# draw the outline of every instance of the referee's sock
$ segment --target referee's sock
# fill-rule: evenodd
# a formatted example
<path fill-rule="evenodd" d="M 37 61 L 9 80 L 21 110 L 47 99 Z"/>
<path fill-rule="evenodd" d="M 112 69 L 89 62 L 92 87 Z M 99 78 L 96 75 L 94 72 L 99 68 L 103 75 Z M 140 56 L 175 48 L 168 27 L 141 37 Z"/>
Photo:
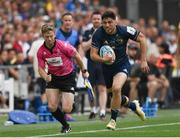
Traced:
<path fill-rule="evenodd" d="M 64 126 L 69 126 L 69 125 L 66 120 L 65 118 L 65 114 L 63 113 L 59 107 L 58 107 L 56 111 L 55 112 L 51 112 L 52 114 L 56 119 L 57 120 Z"/>

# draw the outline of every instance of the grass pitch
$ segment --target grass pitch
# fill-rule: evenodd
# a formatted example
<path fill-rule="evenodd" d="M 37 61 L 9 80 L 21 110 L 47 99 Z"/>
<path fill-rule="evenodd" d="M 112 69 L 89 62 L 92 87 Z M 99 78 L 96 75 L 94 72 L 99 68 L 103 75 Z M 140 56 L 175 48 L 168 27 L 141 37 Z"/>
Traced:
<path fill-rule="evenodd" d="M 5 126 L 3 125 L 4 123 L 7 119 L 7 115 L 0 115 L 0 136 L 3 137 L 180 137 L 180 110 L 178 109 L 174 109 L 172 110 L 159 110 L 157 116 L 157 117 L 147 119 L 146 121 L 141 121 L 135 114 L 131 112 L 126 115 L 125 118 L 118 118 L 117 123 L 117 128 L 115 131 L 109 130 L 108 131 L 105 127 L 109 120 L 109 116 L 107 116 L 107 120 L 103 122 L 104 121 L 100 121 L 98 116 L 96 120 L 90 121 L 88 120 L 88 116 L 82 115 L 73 115 L 73 117 L 77 120 L 74 122 L 70 122 L 72 129 L 71 133 L 67 134 L 63 134 L 59 133 L 60 127 L 59 123 L 43 123 L 28 125 L 19 125 Z"/>

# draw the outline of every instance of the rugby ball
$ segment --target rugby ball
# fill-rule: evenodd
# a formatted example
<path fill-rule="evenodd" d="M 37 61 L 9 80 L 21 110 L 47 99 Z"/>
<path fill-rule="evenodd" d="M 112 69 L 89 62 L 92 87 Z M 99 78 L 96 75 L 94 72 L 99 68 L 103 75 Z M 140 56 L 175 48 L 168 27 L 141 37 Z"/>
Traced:
<path fill-rule="evenodd" d="M 112 56 L 113 56 L 115 62 L 115 53 L 113 49 L 109 46 L 107 45 L 105 45 L 101 47 L 99 53 L 101 58 L 102 56 L 102 59 L 105 55 Z M 114 63 L 105 62 L 105 64 L 110 65 Z"/>

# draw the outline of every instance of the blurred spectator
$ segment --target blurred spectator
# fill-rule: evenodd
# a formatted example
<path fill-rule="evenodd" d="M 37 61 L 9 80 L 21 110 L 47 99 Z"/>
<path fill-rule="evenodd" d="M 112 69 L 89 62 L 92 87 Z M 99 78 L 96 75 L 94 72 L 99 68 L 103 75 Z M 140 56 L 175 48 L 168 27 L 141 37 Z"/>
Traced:
<path fill-rule="evenodd" d="M 131 43 L 131 44 L 128 45 L 128 49 L 127 52 L 129 57 L 129 61 L 131 65 L 131 70 L 130 77 L 128 79 L 130 87 L 129 95 L 128 96 L 131 102 L 132 101 L 138 99 L 138 94 L 137 87 L 139 80 L 140 79 L 134 76 L 135 75 L 135 71 L 138 67 L 139 69 L 139 63 L 140 59 L 139 61 L 140 58 L 139 53 L 140 55 L 139 50 L 136 44 Z"/>
<path fill-rule="evenodd" d="M 157 46 L 155 42 L 158 36 L 158 31 L 156 27 L 155 26 L 151 26 L 151 27 L 146 28 L 147 44 L 147 56 L 148 60 L 151 56 L 156 57 L 160 56 L 159 55 L 158 47 Z"/>
<path fill-rule="evenodd" d="M 172 26 L 171 24 L 170 29 L 170 34 L 168 39 L 167 42 L 169 46 L 169 48 L 170 54 L 174 55 L 176 53 L 177 49 L 177 35 L 175 26 Z"/>
<path fill-rule="evenodd" d="M 157 19 L 156 21 L 155 17 L 150 17 L 149 19 L 148 17 L 147 26 L 150 27 L 156 27 L 157 25 Z"/>
<path fill-rule="evenodd" d="M 7 49 L 5 50 L 10 49 L 13 47 L 12 44 L 12 35 L 11 34 L 7 32 L 8 33 L 3 34 L 1 42 L 2 48 L 2 50 Z"/>
<path fill-rule="evenodd" d="M 0 52 L 0 66 L 5 65 L 9 64 L 8 63 L 8 54 L 7 50 L 4 50 Z"/>
<path fill-rule="evenodd" d="M 23 33 L 18 33 L 20 34 L 17 33 L 15 42 L 14 43 L 13 48 L 17 50 L 18 53 L 21 53 L 22 52 L 25 58 L 27 58 L 27 54 L 30 48 L 30 44 L 29 46 L 28 41 L 27 34 L 25 33 L 21 34 Z"/>
<path fill-rule="evenodd" d="M 40 77 L 38 70 L 38 63 L 37 56 L 37 52 L 44 42 L 44 39 L 41 37 L 38 38 L 38 39 L 33 42 L 30 50 L 28 54 L 29 61 L 32 63 L 33 63 L 34 76 L 35 80 L 35 86 L 34 86 L 36 94 L 40 93 L 41 94 L 41 98 L 42 104 L 46 104 L 47 102 L 47 100 L 45 92 L 46 83 L 44 79 Z"/>
<path fill-rule="evenodd" d="M 65 6 L 66 10 L 67 10 L 76 14 L 76 15 L 81 14 L 85 14 L 88 8 L 84 3 L 84 0 L 69 0 L 66 4 Z"/>
<path fill-rule="evenodd" d="M 144 18 L 140 18 L 138 22 L 139 26 L 142 27 L 146 27 L 146 23 Z"/>
<path fill-rule="evenodd" d="M 137 86 L 139 99 L 141 103 L 145 102 L 146 97 L 149 97 L 150 101 L 148 102 L 155 102 L 155 99 L 159 98 L 158 99 L 158 103 L 160 108 L 164 108 L 165 101 L 165 97 L 166 98 L 169 86 L 169 82 L 167 78 L 162 74 L 161 75 L 158 69 L 153 63 L 149 62 L 150 72 L 147 74 L 140 71 L 140 68 L 137 68 L 135 72 L 134 77 L 136 77 L 140 79 Z M 156 94 L 159 93 L 159 96 Z"/>
<path fill-rule="evenodd" d="M 73 23 L 74 23 L 73 19 L 73 15 L 70 13 L 66 13 L 62 15 L 61 19 L 62 23 L 61 27 L 57 29 L 56 33 L 56 37 L 57 39 L 65 41 L 69 43 L 77 49 L 78 49 L 79 43 L 80 45 L 79 35 L 77 31 L 73 29 Z"/>
<path fill-rule="evenodd" d="M 6 103 L 6 99 L 3 95 L 2 91 L 0 91 L 0 107 L 1 109 L 5 109 L 8 108 Z"/>
<path fill-rule="evenodd" d="M 169 40 L 168 39 L 170 35 L 170 26 L 168 21 L 166 20 L 165 20 L 161 23 L 161 27 L 159 33 L 159 34 L 163 36 L 165 40 Z"/>
<path fill-rule="evenodd" d="M 10 65 L 14 65 L 17 59 L 17 53 L 15 49 L 12 48 L 8 50 L 8 61 Z"/>
<path fill-rule="evenodd" d="M 177 50 L 175 55 L 176 63 L 176 67 L 173 72 L 173 76 L 178 77 L 180 76 L 180 24 L 179 22 L 178 31 L 178 37 L 177 35 L 178 39 L 178 43 Z"/>
<path fill-rule="evenodd" d="M 166 43 L 163 43 L 159 46 L 158 46 L 160 54 L 160 55 L 157 60 L 156 66 L 157 66 L 159 70 L 160 68 L 161 73 L 162 73 L 169 79 L 170 79 L 172 74 L 172 70 L 175 66 L 176 65 L 174 57 L 170 54 L 169 47 L 170 46 Z"/>

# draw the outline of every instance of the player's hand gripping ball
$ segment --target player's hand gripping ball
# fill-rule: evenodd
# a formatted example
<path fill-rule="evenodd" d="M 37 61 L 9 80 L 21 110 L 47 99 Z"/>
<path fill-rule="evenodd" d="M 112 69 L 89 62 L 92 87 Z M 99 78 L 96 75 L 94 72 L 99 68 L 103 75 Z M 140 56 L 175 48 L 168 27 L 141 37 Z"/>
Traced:
<path fill-rule="evenodd" d="M 113 60 L 110 61 L 105 62 L 105 64 L 110 65 L 114 63 L 116 56 L 115 58 L 115 53 L 113 49 L 109 46 L 107 45 L 105 45 L 101 47 L 100 50 L 100 55 L 103 59 L 105 56 L 112 57 L 111 59 Z"/>

